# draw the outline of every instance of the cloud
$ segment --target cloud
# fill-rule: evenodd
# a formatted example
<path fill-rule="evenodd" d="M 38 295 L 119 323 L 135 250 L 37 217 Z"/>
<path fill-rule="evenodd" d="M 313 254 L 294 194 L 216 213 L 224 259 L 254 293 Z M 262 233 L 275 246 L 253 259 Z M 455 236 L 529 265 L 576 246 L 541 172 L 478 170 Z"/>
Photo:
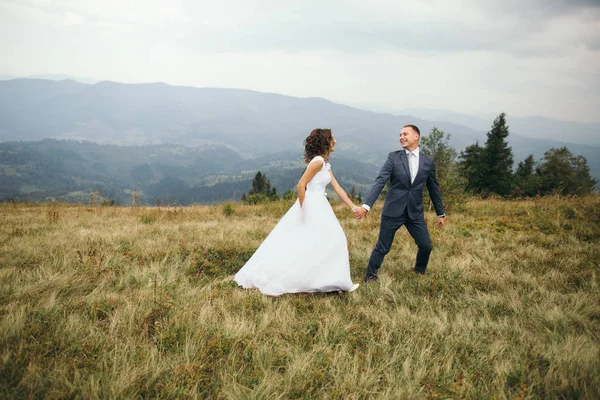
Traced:
<path fill-rule="evenodd" d="M 221 52 L 276 51 L 299 52 L 314 50 L 338 50 L 361 54 L 381 51 L 410 50 L 425 52 L 501 51 L 521 57 L 533 56 L 537 57 L 567 52 L 583 46 L 595 52 L 596 32 L 600 31 L 600 19 L 592 17 L 600 11 L 595 2 L 580 1 L 572 3 L 560 1 L 541 2 L 537 0 L 524 5 L 520 2 L 428 1 L 424 2 L 356 1 L 314 3 L 301 8 L 275 7 L 269 2 L 257 1 L 253 10 L 228 10 L 217 7 L 206 8 L 190 5 L 185 11 L 197 16 L 196 23 L 186 26 L 185 42 L 192 48 L 205 52 Z M 228 21 L 229 23 L 214 24 L 210 21 Z M 197 17 L 207 12 L 210 17 Z"/>
<path fill-rule="evenodd" d="M 13 74 L 58 73 L 128 82 L 155 81 L 196 86 L 238 87 L 301 96 L 319 96 L 346 103 L 374 103 L 400 108 L 415 106 L 453 108 L 467 112 L 502 110 L 515 114 L 537 114 L 569 119 L 598 121 L 600 53 L 600 1 L 518 0 L 491 1 L 459 0 L 402 1 L 398 0 L 308 0 L 293 2 L 269 0 L 189 1 L 147 0 L 142 3 L 134 0 L 0 0 L 0 51 L 11 56 L 3 58 L 0 73 Z"/>
<path fill-rule="evenodd" d="M 148 0 L 142 6 L 134 0 L 77 1 L 73 0 L 58 0 L 51 2 L 36 0 L 20 0 L 20 4 L 41 9 L 49 13 L 67 14 L 67 23 L 74 25 L 87 21 L 91 26 L 118 27 L 140 32 L 158 39 L 182 41 L 191 48 L 204 52 L 224 52 L 273 51 L 302 52 L 312 50 L 339 50 L 358 53 L 400 50 L 458 52 L 494 50 L 510 53 L 522 57 L 555 54 L 583 46 L 596 52 L 597 33 L 600 29 L 600 2 L 592 0 L 530 0 L 526 2 L 515 0 L 483 2 L 472 0 L 443 1 L 431 0 L 421 2 L 380 0 L 306 1 L 299 4 L 268 0 L 212 2 Z"/>
<path fill-rule="evenodd" d="M 545 19 L 555 17 L 566 16 L 572 14 L 576 14 L 582 11 L 597 13 L 600 8 L 600 2 L 597 0 L 530 0 L 525 2 L 517 0 L 505 0 L 491 3 L 495 12 L 503 12 L 513 14 L 519 14 L 527 18 Z"/>
<path fill-rule="evenodd" d="M 68 25 L 81 25 L 85 23 L 86 21 L 84 18 L 79 15 L 72 12 L 67 12 L 65 15 L 65 23 Z"/>

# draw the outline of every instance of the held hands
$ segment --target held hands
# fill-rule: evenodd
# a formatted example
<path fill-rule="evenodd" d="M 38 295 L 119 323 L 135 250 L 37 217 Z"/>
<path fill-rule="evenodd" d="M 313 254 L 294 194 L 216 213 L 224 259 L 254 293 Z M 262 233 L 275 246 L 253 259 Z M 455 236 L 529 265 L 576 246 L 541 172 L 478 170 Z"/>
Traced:
<path fill-rule="evenodd" d="M 353 216 L 354 215 L 357 219 L 361 219 L 365 217 L 367 213 L 367 211 L 365 208 L 361 207 L 354 206 L 352 209 Z"/>

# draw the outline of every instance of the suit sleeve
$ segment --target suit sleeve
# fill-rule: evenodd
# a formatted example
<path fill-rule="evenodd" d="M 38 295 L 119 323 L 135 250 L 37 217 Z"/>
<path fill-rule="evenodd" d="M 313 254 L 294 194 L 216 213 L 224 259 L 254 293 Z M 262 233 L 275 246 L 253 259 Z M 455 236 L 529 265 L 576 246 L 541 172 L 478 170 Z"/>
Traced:
<path fill-rule="evenodd" d="M 393 162 L 390 154 L 381 169 L 370 191 L 365 199 L 364 203 L 371 208 L 379 196 L 385 185 L 389 179 L 393 171 Z"/>
<path fill-rule="evenodd" d="M 426 182 L 426 185 L 435 210 L 437 215 L 440 216 L 444 215 L 444 208 L 441 193 L 438 182 L 436 176 L 436 172 L 435 163 L 432 159 L 433 164 L 428 178 Z"/>

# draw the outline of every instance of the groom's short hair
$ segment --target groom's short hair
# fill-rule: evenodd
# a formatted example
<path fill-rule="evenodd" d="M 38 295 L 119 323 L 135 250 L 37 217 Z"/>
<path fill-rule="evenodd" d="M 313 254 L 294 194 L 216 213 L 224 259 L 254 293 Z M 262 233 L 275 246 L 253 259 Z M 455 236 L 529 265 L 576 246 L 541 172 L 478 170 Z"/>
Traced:
<path fill-rule="evenodd" d="M 408 127 L 412 128 L 420 137 L 420 132 L 419 128 L 416 125 L 408 124 L 403 127 Z"/>

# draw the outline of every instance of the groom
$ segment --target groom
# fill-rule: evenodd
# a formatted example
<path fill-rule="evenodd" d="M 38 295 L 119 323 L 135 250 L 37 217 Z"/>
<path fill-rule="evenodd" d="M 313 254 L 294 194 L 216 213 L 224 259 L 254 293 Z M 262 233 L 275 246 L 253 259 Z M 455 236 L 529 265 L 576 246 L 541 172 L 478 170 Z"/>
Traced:
<path fill-rule="evenodd" d="M 384 259 L 385 255 L 389 252 L 396 232 L 404 224 L 418 246 L 418 250 L 414 270 L 418 274 L 424 274 L 428 263 L 432 247 L 427 225 L 424 218 L 423 201 L 423 189 L 426 184 L 438 218 L 435 226 L 439 229 L 444 226 L 445 216 L 440 190 L 436 177 L 435 164 L 433 158 L 420 152 L 418 146 L 421 133 L 416 125 L 405 125 L 401 131 L 399 140 L 404 150 L 389 153 L 388 157 L 365 200 L 365 204 L 356 208 L 353 212 L 358 219 L 364 218 L 374 203 L 389 179 L 390 183 L 382 212 L 379 239 L 371 255 L 364 280 L 366 282 L 376 280 L 378 271 Z"/>

